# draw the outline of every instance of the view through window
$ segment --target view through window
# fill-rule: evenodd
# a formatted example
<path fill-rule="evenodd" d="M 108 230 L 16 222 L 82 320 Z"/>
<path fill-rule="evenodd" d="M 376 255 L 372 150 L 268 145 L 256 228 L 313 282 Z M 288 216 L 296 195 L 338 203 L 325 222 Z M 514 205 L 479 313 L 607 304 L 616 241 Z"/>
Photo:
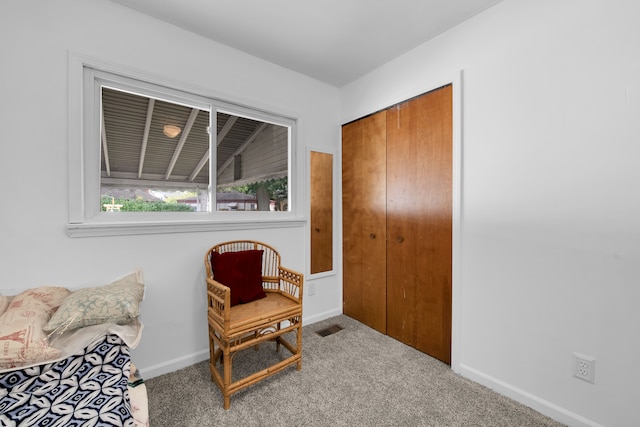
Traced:
<path fill-rule="evenodd" d="M 213 105 L 208 109 L 177 103 L 164 99 L 105 85 L 100 88 L 101 114 L 101 137 L 100 210 L 108 212 L 144 212 L 289 211 L 290 127 L 249 117 L 243 114 L 218 109 Z"/>

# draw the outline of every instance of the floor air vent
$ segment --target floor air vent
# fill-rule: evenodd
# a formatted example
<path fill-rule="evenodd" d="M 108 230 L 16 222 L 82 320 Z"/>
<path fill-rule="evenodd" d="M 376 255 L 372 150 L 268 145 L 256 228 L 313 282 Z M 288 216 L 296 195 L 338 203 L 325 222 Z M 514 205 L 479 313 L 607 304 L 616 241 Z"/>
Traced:
<path fill-rule="evenodd" d="M 323 337 L 336 333 L 343 329 L 342 327 L 336 324 L 335 324 L 326 328 L 316 331 L 317 334 Z"/>

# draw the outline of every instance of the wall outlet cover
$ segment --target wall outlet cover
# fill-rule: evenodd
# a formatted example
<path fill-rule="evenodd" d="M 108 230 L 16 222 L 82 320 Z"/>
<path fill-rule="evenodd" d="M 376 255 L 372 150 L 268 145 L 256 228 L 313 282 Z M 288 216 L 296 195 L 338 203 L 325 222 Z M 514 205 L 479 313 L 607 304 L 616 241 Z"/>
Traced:
<path fill-rule="evenodd" d="M 573 374 L 576 377 L 589 382 L 594 383 L 595 373 L 595 358 L 577 353 L 573 353 L 574 357 Z"/>

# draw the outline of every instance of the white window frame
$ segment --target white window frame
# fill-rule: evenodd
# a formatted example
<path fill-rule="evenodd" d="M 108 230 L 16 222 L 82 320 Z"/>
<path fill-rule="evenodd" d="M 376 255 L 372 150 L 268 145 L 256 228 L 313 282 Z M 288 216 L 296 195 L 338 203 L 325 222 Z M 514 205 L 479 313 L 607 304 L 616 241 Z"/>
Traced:
<path fill-rule="evenodd" d="M 258 108 L 226 100 L 206 89 L 192 87 L 154 75 L 70 52 L 69 61 L 69 216 L 66 228 L 68 236 L 73 237 L 169 233 L 243 229 L 262 229 L 304 226 L 306 222 L 304 215 L 302 191 L 304 180 L 298 156 L 303 150 L 299 149 L 300 118 L 293 114 Z M 213 124 L 217 112 L 223 112 L 289 127 L 290 131 L 289 148 L 289 211 L 276 213 L 263 211 L 243 212 L 221 212 L 214 209 L 210 212 L 121 212 L 115 214 L 100 211 L 100 112 L 97 107 L 100 95 L 99 86 L 103 83 L 123 89 L 141 89 L 170 101 L 210 110 Z M 215 177 L 215 141 L 209 164 L 211 177 Z M 211 187 L 210 201 L 215 202 L 215 186 Z"/>

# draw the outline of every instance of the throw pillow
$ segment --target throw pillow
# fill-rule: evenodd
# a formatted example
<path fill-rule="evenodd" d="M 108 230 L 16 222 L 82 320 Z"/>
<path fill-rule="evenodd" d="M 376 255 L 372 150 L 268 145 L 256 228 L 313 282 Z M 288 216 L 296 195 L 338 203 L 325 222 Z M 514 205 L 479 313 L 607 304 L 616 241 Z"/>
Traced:
<path fill-rule="evenodd" d="M 59 287 L 41 287 L 25 291 L 11 298 L 8 306 L 0 318 L 0 369 L 7 369 L 26 366 L 33 364 L 46 362 L 56 358 L 60 355 L 60 351 L 49 346 L 48 339 L 41 329 L 50 318 L 53 311 L 71 292 L 65 288 Z"/>
<path fill-rule="evenodd" d="M 12 309 L 29 309 L 29 308 L 46 311 L 50 313 L 63 302 L 64 299 L 70 294 L 69 290 L 63 287 L 45 286 L 26 290 L 17 295 L 12 298 L 7 310 L 8 311 Z"/>
<path fill-rule="evenodd" d="M 5 311 L 9 305 L 13 297 L 14 296 L 0 296 L 0 315 L 2 315 Z"/>
<path fill-rule="evenodd" d="M 246 303 L 266 297 L 262 285 L 262 260 L 263 250 L 248 250 L 244 251 L 219 253 L 217 252 L 212 252 L 211 261 L 212 268 L 215 280 L 230 288 L 230 302 L 231 306 Z"/>
<path fill-rule="evenodd" d="M 72 292 L 63 302 L 44 328 L 46 332 L 62 332 L 93 325 L 107 323 L 113 323 L 120 324 L 125 323 L 139 316 L 140 312 L 139 306 L 144 295 L 144 286 L 137 272 L 131 274 L 108 285 L 80 289 Z"/>
<path fill-rule="evenodd" d="M 60 356 L 61 352 L 57 349 L 49 346 L 48 338 L 42 331 L 42 324 L 38 316 L 31 318 L 25 318 L 22 323 L 16 323 L 9 325 L 3 325 L 0 335 L 0 370 L 11 369 L 36 364 L 48 362 L 55 359 Z"/>

